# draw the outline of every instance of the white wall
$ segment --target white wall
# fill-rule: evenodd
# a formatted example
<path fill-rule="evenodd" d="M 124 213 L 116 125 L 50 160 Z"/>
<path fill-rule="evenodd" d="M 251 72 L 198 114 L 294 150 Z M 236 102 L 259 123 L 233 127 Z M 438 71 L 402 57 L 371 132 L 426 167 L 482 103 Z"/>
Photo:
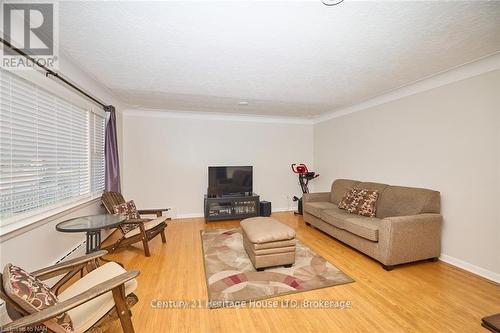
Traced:
<path fill-rule="evenodd" d="M 333 180 L 337 178 L 347 178 L 401 185 L 431 188 L 441 192 L 444 221 L 442 251 L 443 259 L 500 282 L 500 211 L 498 207 L 500 195 L 500 71 L 497 70 L 409 96 L 316 124 L 314 128 L 314 165 L 322 175 L 315 186 L 319 190 L 328 190 Z"/>
<path fill-rule="evenodd" d="M 254 165 L 254 191 L 261 196 L 261 200 L 271 201 L 273 210 L 293 210 L 292 203 L 287 198 L 301 194 L 295 175 L 291 172 L 290 163 L 303 162 L 312 166 L 313 128 L 312 124 L 301 124 L 255 121 L 250 119 L 214 118 L 207 116 L 179 118 L 170 116 L 168 112 L 148 111 L 124 111 L 124 151 L 123 160 L 126 167 L 123 172 L 124 192 L 127 199 L 133 199 L 139 207 L 147 208 L 162 207 L 174 207 L 174 216 L 182 217 L 191 216 L 203 216 L 203 196 L 207 190 L 207 167 L 214 165 Z"/>

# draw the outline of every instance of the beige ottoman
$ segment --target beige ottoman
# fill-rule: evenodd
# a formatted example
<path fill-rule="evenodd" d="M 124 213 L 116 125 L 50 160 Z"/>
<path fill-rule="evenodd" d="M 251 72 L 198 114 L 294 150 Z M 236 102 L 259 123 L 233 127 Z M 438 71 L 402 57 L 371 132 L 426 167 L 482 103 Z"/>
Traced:
<path fill-rule="evenodd" d="M 255 268 L 259 271 L 267 267 L 284 265 L 289 268 L 295 261 L 295 251 L 296 247 L 295 230 L 272 218 L 266 217 L 247 218 L 241 222 L 244 246 L 247 253 Z"/>

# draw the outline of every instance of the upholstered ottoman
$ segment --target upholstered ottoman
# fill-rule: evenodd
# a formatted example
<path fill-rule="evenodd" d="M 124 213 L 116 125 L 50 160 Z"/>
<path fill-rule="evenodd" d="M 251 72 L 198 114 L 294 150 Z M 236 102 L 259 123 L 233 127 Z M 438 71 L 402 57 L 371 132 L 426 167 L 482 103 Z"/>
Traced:
<path fill-rule="evenodd" d="M 295 261 L 295 248 L 296 250 L 295 230 L 269 217 L 256 217 L 246 219 L 241 222 L 244 246 L 247 253 L 255 268 L 259 271 L 268 267 L 284 265 L 289 268 Z"/>

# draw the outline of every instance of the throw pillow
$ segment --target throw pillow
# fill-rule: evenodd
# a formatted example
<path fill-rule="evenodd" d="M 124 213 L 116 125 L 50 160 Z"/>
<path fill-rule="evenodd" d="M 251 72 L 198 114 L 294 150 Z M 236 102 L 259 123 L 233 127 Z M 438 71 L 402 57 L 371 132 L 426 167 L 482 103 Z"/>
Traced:
<path fill-rule="evenodd" d="M 349 188 L 345 193 L 341 201 L 339 202 L 338 207 L 341 209 L 347 210 L 348 212 L 368 217 L 375 217 L 376 211 L 376 205 L 378 198 L 378 191 L 373 191 L 365 189 Z"/>
<path fill-rule="evenodd" d="M 21 268 L 8 263 L 3 270 L 3 286 L 6 294 L 10 298 L 30 314 L 38 312 L 44 309 L 59 303 L 58 298 L 47 285 Z M 45 326 L 54 332 L 65 333 L 73 331 L 73 325 L 71 319 L 67 313 L 63 313 L 48 321 L 44 322 Z"/>
<path fill-rule="evenodd" d="M 114 209 L 115 213 L 119 214 L 124 215 L 129 219 L 139 219 L 140 217 L 135 204 L 133 200 L 128 201 L 122 204 L 116 205 L 112 208 Z"/>
<path fill-rule="evenodd" d="M 126 216 L 127 220 L 134 219 L 140 219 L 140 216 L 138 212 L 135 204 L 133 200 L 128 201 L 122 204 L 116 205 L 113 208 L 116 214 L 117 213 Z M 123 224 L 119 226 L 124 234 L 125 234 L 132 230 L 136 229 L 139 225 L 137 224 Z"/>

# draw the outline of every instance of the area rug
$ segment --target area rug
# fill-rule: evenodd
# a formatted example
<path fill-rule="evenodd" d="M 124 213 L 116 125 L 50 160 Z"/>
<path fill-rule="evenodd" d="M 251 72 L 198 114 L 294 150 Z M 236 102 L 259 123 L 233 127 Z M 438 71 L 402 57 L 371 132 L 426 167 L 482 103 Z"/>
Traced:
<path fill-rule="evenodd" d="M 295 264 L 289 268 L 282 267 L 270 268 L 260 272 L 256 271 L 244 249 L 241 228 L 221 230 L 207 230 L 201 232 L 202 243 L 207 284 L 209 307 L 215 308 L 243 301 L 253 301 L 287 294 L 300 292 L 354 282 L 351 278 L 321 256 L 299 241 L 297 243 Z"/>

